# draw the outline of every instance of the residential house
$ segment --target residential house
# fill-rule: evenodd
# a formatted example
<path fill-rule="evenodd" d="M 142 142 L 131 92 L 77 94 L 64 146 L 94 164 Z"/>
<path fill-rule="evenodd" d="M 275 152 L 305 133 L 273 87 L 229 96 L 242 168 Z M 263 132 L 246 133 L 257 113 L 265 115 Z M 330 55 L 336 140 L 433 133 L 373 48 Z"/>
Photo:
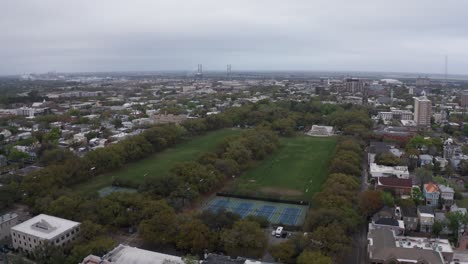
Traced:
<path fill-rule="evenodd" d="M 392 219 L 396 219 L 395 214 L 395 208 L 386 206 L 385 206 L 382 208 L 372 216 L 372 222 L 378 221 L 380 219 L 385 218 Z"/>
<path fill-rule="evenodd" d="M 439 201 L 440 193 L 438 185 L 434 183 L 430 182 L 431 183 L 424 184 L 423 193 L 424 197 L 426 201 L 426 205 L 434 207 L 436 207 L 439 205 Z"/>
<path fill-rule="evenodd" d="M 409 195 L 411 194 L 412 186 L 412 180 L 410 179 L 404 179 L 389 177 L 379 177 L 377 180 L 377 189 L 382 190 L 388 190 L 395 194 L 400 196 L 403 195 Z"/>
<path fill-rule="evenodd" d="M 411 231 L 416 231 L 419 223 L 419 217 L 417 212 L 417 208 L 414 206 L 401 206 L 401 210 L 403 221 L 405 225 L 406 230 Z"/>
<path fill-rule="evenodd" d="M 459 146 L 455 145 L 449 141 L 449 142 L 446 141 L 444 145 L 443 154 L 443 158 L 448 159 L 452 159 L 455 154 L 459 151 Z"/>
<path fill-rule="evenodd" d="M 439 165 L 441 170 L 444 171 L 446 166 L 448 165 L 448 160 L 442 157 L 438 157 L 440 156 L 434 158 L 435 160 Z"/>
<path fill-rule="evenodd" d="M 453 155 L 451 159 L 450 160 L 452 167 L 459 169 L 462 161 L 468 160 L 468 155 L 461 154 L 457 153 L 458 154 Z"/>
<path fill-rule="evenodd" d="M 433 165 L 433 157 L 432 155 L 424 154 L 422 155 L 420 155 L 419 158 L 420 166 L 422 167 L 428 165 Z"/>
<path fill-rule="evenodd" d="M 459 207 L 454 203 L 450 208 L 450 212 L 460 212 L 462 214 L 467 214 L 468 212 L 468 210 L 465 208 Z"/>
<path fill-rule="evenodd" d="M 455 192 L 453 188 L 443 185 L 439 185 L 440 197 L 443 205 L 446 206 L 451 206 L 454 202 L 454 194 Z"/>
<path fill-rule="evenodd" d="M 76 142 L 82 142 L 86 143 L 87 142 L 87 138 L 85 134 L 86 133 L 76 133 L 78 134 L 74 134 L 73 137 L 73 141 Z"/>
<path fill-rule="evenodd" d="M 434 210 L 433 207 L 429 206 L 418 206 L 417 209 L 420 227 L 420 232 L 424 232 L 428 233 L 432 232 L 432 228 L 435 220 Z"/>

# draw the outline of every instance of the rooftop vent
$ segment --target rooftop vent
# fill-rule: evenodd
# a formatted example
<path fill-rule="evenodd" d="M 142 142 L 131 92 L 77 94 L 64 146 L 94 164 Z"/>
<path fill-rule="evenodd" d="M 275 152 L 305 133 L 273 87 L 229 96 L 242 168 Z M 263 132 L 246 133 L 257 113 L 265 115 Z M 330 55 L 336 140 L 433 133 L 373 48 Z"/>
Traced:
<path fill-rule="evenodd" d="M 31 228 L 42 232 L 49 233 L 57 229 L 57 228 L 53 226 L 45 220 L 43 219 L 38 222 L 33 224 Z"/>

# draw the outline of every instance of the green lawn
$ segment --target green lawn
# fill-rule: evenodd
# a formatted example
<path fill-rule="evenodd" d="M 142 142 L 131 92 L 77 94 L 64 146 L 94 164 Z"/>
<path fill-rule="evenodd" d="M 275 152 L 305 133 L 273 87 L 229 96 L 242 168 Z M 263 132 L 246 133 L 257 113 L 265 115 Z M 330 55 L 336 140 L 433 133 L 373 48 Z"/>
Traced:
<path fill-rule="evenodd" d="M 464 208 L 468 208 L 468 198 L 464 198 L 461 200 L 456 201 L 457 206 Z"/>
<path fill-rule="evenodd" d="M 228 190 L 236 193 L 265 196 L 269 197 L 303 199 L 310 201 L 316 191 L 318 192 L 327 175 L 328 163 L 334 151 L 336 143 L 336 138 L 328 137 L 311 137 L 302 135 L 290 138 L 281 138 L 280 143 L 280 147 L 274 153 L 239 177 Z"/>
<path fill-rule="evenodd" d="M 190 161 L 195 159 L 204 152 L 213 151 L 222 141 L 225 137 L 238 134 L 242 131 L 238 129 L 224 129 L 215 131 L 202 136 L 196 137 L 186 142 L 177 145 L 172 148 L 168 149 L 144 159 L 127 165 L 117 171 L 98 176 L 91 181 L 74 187 L 77 192 L 84 193 L 95 192 L 104 187 L 111 185 L 113 178 L 129 180 L 139 183 L 143 182 L 145 178 L 152 178 L 161 177 L 167 175 L 172 167 L 181 162 Z"/>

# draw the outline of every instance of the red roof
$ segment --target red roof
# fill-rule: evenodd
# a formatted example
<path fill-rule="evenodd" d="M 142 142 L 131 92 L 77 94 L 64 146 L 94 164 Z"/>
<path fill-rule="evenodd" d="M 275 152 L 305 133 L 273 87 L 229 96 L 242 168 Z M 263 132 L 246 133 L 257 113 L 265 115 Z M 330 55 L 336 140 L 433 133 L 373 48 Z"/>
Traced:
<path fill-rule="evenodd" d="M 425 187 L 426 192 L 431 193 L 439 191 L 439 189 L 438 185 L 431 182 L 430 183 L 424 184 L 424 189 Z"/>
<path fill-rule="evenodd" d="M 412 186 L 412 180 L 410 179 L 404 179 L 388 177 L 379 177 L 378 181 L 378 185 L 381 186 L 396 187 L 411 188 Z"/>

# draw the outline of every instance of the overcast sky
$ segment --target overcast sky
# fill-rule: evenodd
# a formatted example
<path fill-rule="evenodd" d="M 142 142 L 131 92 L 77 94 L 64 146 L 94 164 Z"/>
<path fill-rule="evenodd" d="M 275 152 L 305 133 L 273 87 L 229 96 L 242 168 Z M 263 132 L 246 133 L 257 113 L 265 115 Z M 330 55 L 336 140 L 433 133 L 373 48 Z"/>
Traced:
<path fill-rule="evenodd" d="M 449 73 L 468 74 L 468 1 L 460 0 L 258 0 L 125 0 L 1 0 L 0 5 L 0 74 L 9 74 L 54 71 L 64 72 L 119 71 L 196 70 L 198 63 L 202 63 L 205 70 L 225 70 L 226 64 L 232 64 L 232 70 L 327 70 L 417 72 L 443 73 L 445 54 L 449 59 Z"/>

